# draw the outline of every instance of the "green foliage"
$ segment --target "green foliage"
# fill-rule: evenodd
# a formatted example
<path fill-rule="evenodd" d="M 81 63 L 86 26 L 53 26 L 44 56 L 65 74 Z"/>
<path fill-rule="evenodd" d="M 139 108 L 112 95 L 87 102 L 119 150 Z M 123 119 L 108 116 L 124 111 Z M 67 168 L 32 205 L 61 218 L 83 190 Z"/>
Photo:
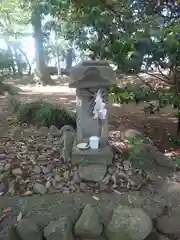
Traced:
<path fill-rule="evenodd" d="M 175 117 L 180 117 L 180 111 L 177 111 L 175 115 L 177 116 Z"/>
<path fill-rule="evenodd" d="M 146 101 L 150 101 L 156 99 L 157 99 L 157 92 L 155 91 L 150 90 L 148 87 L 145 87 L 138 85 L 129 84 L 123 88 L 121 88 L 117 86 L 113 87 L 110 91 L 110 95 L 115 103 L 125 103 L 134 102 L 134 101 L 138 104 L 139 102 Z"/>
<path fill-rule="evenodd" d="M 8 74 L 12 71 L 13 61 L 13 57 L 10 53 L 9 55 L 9 52 L 3 49 L 0 49 L 0 69 L 1 75 L 4 74 Z"/>
<path fill-rule="evenodd" d="M 144 102 L 144 111 L 153 114 L 168 105 L 172 105 L 174 108 L 178 108 L 180 104 L 180 96 L 178 95 L 173 94 L 172 90 L 171 88 L 167 89 L 163 89 L 153 90 L 147 87 L 142 87 L 144 86 L 138 85 L 128 84 L 128 85 L 122 88 L 117 86 L 113 87 L 110 91 L 110 97 L 114 103 L 122 104 L 124 103 L 128 104 L 132 102 L 136 102 L 136 104 Z M 179 110 L 176 114 L 178 118 Z"/>
<path fill-rule="evenodd" d="M 0 49 L 0 75 L 3 76 L 13 76 L 13 75 L 25 73 L 28 69 L 28 65 L 29 63 L 26 56 L 24 57 L 27 59 L 23 59 L 25 54 L 20 48 L 14 49 L 9 46 L 8 45 L 8 49 Z"/>
<path fill-rule="evenodd" d="M 121 1 L 99 1 L 95 0 L 91 1 L 83 0 L 73 0 L 74 5 L 70 5 L 70 11 L 68 11 L 67 18 L 75 24 L 68 29 L 66 34 L 67 38 L 75 40 L 77 45 L 83 50 L 88 50 L 94 53 L 95 58 L 106 59 L 114 63 L 122 73 L 138 73 L 142 71 L 151 72 L 158 68 L 165 69 L 169 68 L 174 69 L 179 66 L 179 59 L 180 43 L 179 39 L 180 33 L 179 20 L 180 12 L 180 8 L 177 1 L 172 2 L 171 0 L 154 2 L 148 1 Z"/>
<path fill-rule="evenodd" d="M 178 157 L 174 158 L 172 158 L 172 159 L 178 167 L 179 165 L 180 167 L 180 158 Z"/>
<path fill-rule="evenodd" d="M 132 165 L 134 167 L 138 169 L 141 163 L 140 164 L 139 155 L 141 150 L 140 146 L 143 144 L 144 140 L 142 138 L 138 137 L 130 137 L 132 138 L 128 138 L 128 142 L 131 146 L 128 159 Z"/>
<path fill-rule="evenodd" d="M 72 127 L 76 127 L 76 123 L 75 116 L 72 112 L 70 112 L 63 107 L 59 105 L 51 103 L 41 101 L 37 101 L 28 103 L 23 103 L 19 101 L 14 98 L 13 97 L 10 101 L 11 107 L 13 107 L 14 112 L 18 114 L 20 123 L 34 124 L 34 125 L 50 127 L 51 125 L 55 125 L 57 128 L 61 128 L 64 125 L 71 125 Z"/>
<path fill-rule="evenodd" d="M 122 88 L 116 86 L 112 88 L 110 92 L 110 96 L 113 100 L 114 102 L 123 104 L 124 103 L 134 102 L 134 100 L 137 104 L 144 101 L 149 101 L 153 100 L 157 98 L 157 94 L 155 91 L 151 91 L 149 88 L 137 85 L 134 85 L 130 84 Z"/>
<path fill-rule="evenodd" d="M 19 39 L 24 36 L 29 36 L 31 32 L 30 30 L 29 32 L 29 27 L 28 23 L 30 18 L 30 12 L 25 9 L 22 7 L 23 1 L 24 0 L 1 0 L 0 9 L 0 37 L 5 39 L 6 40 L 15 40 Z"/>

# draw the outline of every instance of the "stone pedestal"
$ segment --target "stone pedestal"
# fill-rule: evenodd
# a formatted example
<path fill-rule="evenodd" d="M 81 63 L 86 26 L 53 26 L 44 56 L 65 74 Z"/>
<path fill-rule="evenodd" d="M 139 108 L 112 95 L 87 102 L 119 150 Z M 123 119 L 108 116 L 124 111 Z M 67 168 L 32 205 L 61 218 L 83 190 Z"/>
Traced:
<path fill-rule="evenodd" d="M 112 149 L 108 146 L 94 150 L 94 149 L 81 150 L 75 146 L 74 147 L 72 153 L 72 158 L 71 160 L 73 165 L 88 164 L 99 164 L 110 165 L 112 164 L 113 154 Z"/>

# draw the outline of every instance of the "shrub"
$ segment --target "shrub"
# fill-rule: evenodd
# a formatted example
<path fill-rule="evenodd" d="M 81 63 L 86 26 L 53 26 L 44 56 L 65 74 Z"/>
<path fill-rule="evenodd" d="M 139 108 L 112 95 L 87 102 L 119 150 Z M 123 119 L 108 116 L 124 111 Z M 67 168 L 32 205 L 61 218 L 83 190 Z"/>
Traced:
<path fill-rule="evenodd" d="M 22 123 L 33 124 L 33 125 L 49 127 L 54 124 L 57 128 L 61 128 L 64 125 L 70 125 L 75 128 L 76 128 L 76 118 L 75 114 L 69 111 L 60 105 L 42 101 L 42 100 L 32 102 L 28 103 L 22 103 L 21 101 L 14 99 L 16 98 L 11 98 L 10 102 L 14 112 L 18 114 L 18 118 L 21 124 Z"/>

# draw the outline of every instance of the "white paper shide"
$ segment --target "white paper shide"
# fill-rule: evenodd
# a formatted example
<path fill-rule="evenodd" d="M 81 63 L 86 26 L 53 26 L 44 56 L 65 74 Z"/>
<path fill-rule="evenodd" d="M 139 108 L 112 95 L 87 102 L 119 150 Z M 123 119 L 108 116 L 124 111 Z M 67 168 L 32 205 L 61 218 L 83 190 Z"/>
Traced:
<path fill-rule="evenodd" d="M 107 112 L 107 108 L 105 107 L 106 105 L 103 101 L 102 95 L 100 90 L 98 90 L 96 94 L 95 101 L 95 105 L 93 111 L 94 117 L 92 118 L 97 119 L 106 119 Z"/>

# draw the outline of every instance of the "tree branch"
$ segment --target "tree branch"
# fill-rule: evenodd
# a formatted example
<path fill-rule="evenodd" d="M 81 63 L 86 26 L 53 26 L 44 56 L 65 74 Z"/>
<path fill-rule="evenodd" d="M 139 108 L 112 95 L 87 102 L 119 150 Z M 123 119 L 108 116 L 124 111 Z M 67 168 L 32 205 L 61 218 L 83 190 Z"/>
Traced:
<path fill-rule="evenodd" d="M 162 72 L 158 63 L 155 63 L 158 65 L 156 65 L 158 69 L 158 70 L 163 77 L 168 81 L 171 81 L 170 78 L 166 77 L 168 76 Z"/>
<path fill-rule="evenodd" d="M 149 82 L 141 77 L 137 74 L 136 75 L 142 82 L 143 85 L 145 83 L 151 90 L 155 90 L 154 89 Z"/>
<path fill-rule="evenodd" d="M 125 22 L 125 20 L 122 21 L 122 13 L 120 13 L 116 10 L 115 9 L 114 7 L 106 2 L 106 0 L 101 0 L 99 1 L 103 4 L 101 5 L 104 5 L 107 10 L 109 10 L 113 15 L 114 13 L 114 16 L 118 18 L 119 21 L 118 22 L 119 28 L 124 30 L 125 31 L 126 31 Z M 134 23 L 133 19 L 131 19 L 131 23 Z"/>
<path fill-rule="evenodd" d="M 119 18 L 120 21 L 121 19 L 121 15 L 110 5 L 105 1 L 107 0 L 100 0 L 103 5 L 115 15 L 115 16 Z"/>
<path fill-rule="evenodd" d="M 167 83 L 169 85 L 174 85 L 174 83 L 169 80 L 171 79 L 168 79 L 168 80 L 155 74 L 147 72 L 144 72 L 147 74 L 153 77 L 158 79 L 163 82 Z"/>

